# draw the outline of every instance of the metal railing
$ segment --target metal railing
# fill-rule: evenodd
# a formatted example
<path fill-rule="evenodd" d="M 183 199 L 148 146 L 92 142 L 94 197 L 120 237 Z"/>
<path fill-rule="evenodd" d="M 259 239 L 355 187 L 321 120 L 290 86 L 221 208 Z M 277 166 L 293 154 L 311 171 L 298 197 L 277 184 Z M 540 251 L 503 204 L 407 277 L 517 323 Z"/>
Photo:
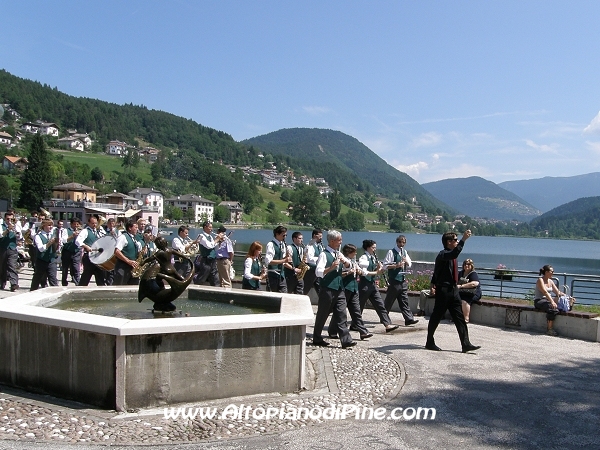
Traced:
<path fill-rule="evenodd" d="M 480 280 L 483 295 L 492 297 L 533 299 L 536 281 L 539 277 L 539 273 L 534 271 L 512 270 L 508 273 L 500 275 L 497 273 L 497 269 L 485 268 L 477 268 L 476 270 Z M 578 304 L 593 305 L 600 305 L 600 276 L 565 273 L 559 273 L 555 272 L 553 278 L 554 283 L 562 290 L 563 286 L 567 286 L 570 295 L 576 298 Z"/>

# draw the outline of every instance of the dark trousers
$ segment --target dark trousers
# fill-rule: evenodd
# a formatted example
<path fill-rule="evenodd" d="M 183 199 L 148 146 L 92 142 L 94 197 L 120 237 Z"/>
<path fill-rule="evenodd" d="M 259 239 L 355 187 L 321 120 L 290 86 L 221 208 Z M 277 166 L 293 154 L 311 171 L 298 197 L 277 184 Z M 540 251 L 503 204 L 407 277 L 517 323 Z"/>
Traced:
<path fill-rule="evenodd" d="M 216 261 L 216 259 L 206 257 L 198 256 L 194 262 L 196 273 L 194 277 L 194 284 L 201 284 L 207 282 L 212 286 L 220 286 L 220 283 Z"/>
<path fill-rule="evenodd" d="M 80 280 L 81 276 L 81 249 L 74 253 L 68 250 L 63 249 L 61 254 L 62 272 L 62 278 L 61 282 L 62 286 L 67 286 L 68 282 L 69 272 L 76 285 L 79 285 Z"/>
<path fill-rule="evenodd" d="M 360 309 L 359 296 L 358 292 L 354 292 L 349 290 L 344 290 L 348 311 L 352 320 L 353 327 L 363 335 L 369 333 L 365 326 L 362 318 L 362 314 Z M 337 325 L 333 319 L 332 319 L 328 328 L 329 335 L 337 335 L 338 333 Z"/>
<path fill-rule="evenodd" d="M 46 278 L 48 283 L 51 286 L 58 286 L 57 275 L 57 260 L 56 258 L 50 261 L 45 261 L 39 258 L 38 257 L 36 264 L 33 275 L 31 283 L 31 291 L 37 290 L 40 286 L 40 284 L 45 285 Z"/>
<path fill-rule="evenodd" d="M 88 254 L 84 253 L 82 257 L 83 268 L 83 272 L 80 279 L 78 286 L 88 286 L 91 279 L 92 275 L 94 275 L 96 284 L 98 286 L 105 286 L 104 270 L 99 267 L 90 261 Z"/>
<path fill-rule="evenodd" d="M 467 325 L 462 310 L 462 302 L 459 296 L 459 291 L 457 286 L 436 286 L 435 295 L 435 301 L 434 308 L 429 321 L 427 339 L 427 344 L 435 344 L 434 338 L 434 334 L 441 320 L 444 316 L 447 310 L 449 311 L 457 330 L 462 347 L 470 345 Z"/>
<path fill-rule="evenodd" d="M 267 273 L 268 291 L 273 292 L 288 293 L 287 285 L 285 277 L 281 276 L 279 272 L 268 271 Z"/>
<path fill-rule="evenodd" d="M 133 278 L 131 274 L 133 268 L 128 264 L 119 259 L 118 259 L 115 265 L 114 272 L 114 276 L 113 285 L 139 285 L 139 278 Z"/>
<path fill-rule="evenodd" d="M 412 321 L 414 318 L 408 304 L 408 285 L 407 281 L 402 281 L 390 280 L 390 284 L 388 285 L 386 297 L 384 303 L 388 314 L 397 299 L 400 309 L 405 321 Z"/>
<path fill-rule="evenodd" d="M 320 291 L 320 279 L 316 276 L 315 269 L 311 267 L 305 274 L 303 281 L 304 286 L 303 287 L 303 294 L 308 295 L 311 289 L 314 288 L 318 295 Z"/>
<path fill-rule="evenodd" d="M 10 282 L 11 286 L 18 286 L 18 251 L 15 249 L 5 249 L 0 251 L 0 284 L 3 289 L 7 282 Z"/>
<path fill-rule="evenodd" d="M 286 271 L 285 273 L 286 285 L 288 294 L 289 293 L 301 295 L 304 293 L 304 280 L 298 280 L 298 279 L 295 273 L 290 273 Z"/>
<path fill-rule="evenodd" d="M 343 289 L 335 290 L 326 288 L 322 288 L 319 294 L 318 308 L 317 310 L 313 334 L 313 342 L 319 342 L 323 341 L 322 332 L 331 310 L 333 312 L 332 321 L 336 328 L 342 347 L 352 342 L 347 325 L 346 306 L 346 299 Z"/>
<path fill-rule="evenodd" d="M 373 306 L 381 322 L 385 327 L 393 323 L 387 311 L 379 290 L 374 282 L 370 282 L 366 278 L 362 277 L 359 283 L 359 298 L 360 312 L 362 313 L 366 304 L 367 300 L 369 300 Z"/>
<path fill-rule="evenodd" d="M 176 271 L 185 279 L 187 279 L 192 269 L 192 263 L 186 258 L 181 258 L 181 260 L 178 260 L 176 256 L 174 266 Z"/>

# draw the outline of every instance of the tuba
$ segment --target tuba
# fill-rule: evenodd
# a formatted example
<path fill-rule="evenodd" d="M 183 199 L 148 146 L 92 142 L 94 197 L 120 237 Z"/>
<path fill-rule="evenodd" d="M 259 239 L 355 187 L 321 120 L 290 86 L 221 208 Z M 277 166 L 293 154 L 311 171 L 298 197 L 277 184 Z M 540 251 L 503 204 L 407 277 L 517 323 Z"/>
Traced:
<path fill-rule="evenodd" d="M 100 215 L 98 217 L 98 225 L 97 223 L 98 228 L 102 227 L 107 220 L 106 216 Z"/>
<path fill-rule="evenodd" d="M 42 207 L 40 207 L 40 212 L 45 215 L 46 218 L 48 219 L 52 219 L 52 214 L 47 210 Z"/>

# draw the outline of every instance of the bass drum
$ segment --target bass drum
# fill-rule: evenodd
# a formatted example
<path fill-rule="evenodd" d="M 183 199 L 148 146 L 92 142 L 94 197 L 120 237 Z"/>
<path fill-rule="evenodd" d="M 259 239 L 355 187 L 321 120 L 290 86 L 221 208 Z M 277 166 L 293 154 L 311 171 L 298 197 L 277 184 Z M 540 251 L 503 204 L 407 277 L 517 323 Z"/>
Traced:
<path fill-rule="evenodd" d="M 115 254 L 116 244 L 116 239 L 111 236 L 103 236 L 95 241 L 91 246 L 92 250 L 89 255 L 90 261 L 104 270 L 107 271 L 113 270 L 115 266 L 117 258 Z"/>

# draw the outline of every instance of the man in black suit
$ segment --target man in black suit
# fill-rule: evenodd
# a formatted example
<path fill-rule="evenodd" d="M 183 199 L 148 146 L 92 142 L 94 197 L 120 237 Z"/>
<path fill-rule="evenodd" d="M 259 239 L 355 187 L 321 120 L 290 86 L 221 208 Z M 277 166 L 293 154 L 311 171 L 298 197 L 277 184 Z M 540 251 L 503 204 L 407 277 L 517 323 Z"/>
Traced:
<path fill-rule="evenodd" d="M 435 305 L 429 322 L 427 340 L 425 347 L 430 350 L 442 351 L 435 343 L 434 336 L 435 331 L 446 311 L 449 310 L 460 338 L 463 353 L 481 348 L 470 343 L 467 325 L 462 312 L 461 301 L 457 285 L 458 279 L 458 272 L 457 257 L 461 252 L 465 242 L 471 235 L 471 230 L 466 230 L 459 242 L 456 234 L 452 232 L 443 233 L 442 240 L 444 248 L 436 257 L 434 271 L 431 281 L 431 294 L 435 296 Z"/>

